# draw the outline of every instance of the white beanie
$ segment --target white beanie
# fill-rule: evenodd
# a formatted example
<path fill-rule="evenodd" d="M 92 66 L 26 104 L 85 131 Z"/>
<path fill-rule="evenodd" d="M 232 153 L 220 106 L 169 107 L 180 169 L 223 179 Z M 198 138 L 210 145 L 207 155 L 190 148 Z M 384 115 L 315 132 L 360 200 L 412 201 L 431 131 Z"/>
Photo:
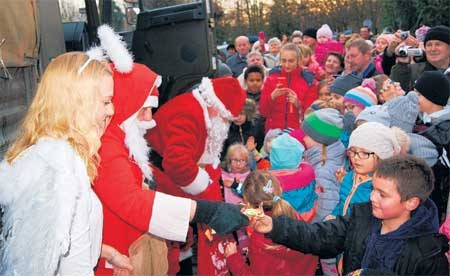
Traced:
<path fill-rule="evenodd" d="M 357 147 L 362 148 L 368 151 L 373 152 L 381 159 L 386 159 L 392 157 L 400 152 L 400 146 L 398 141 L 392 129 L 381 124 L 376 122 L 368 122 L 361 125 L 353 131 L 350 137 L 349 143 L 349 147 Z"/>
<path fill-rule="evenodd" d="M 321 35 L 322 36 L 326 37 L 331 40 L 332 38 L 332 31 L 330 27 L 326 24 L 324 24 L 317 30 L 317 34 L 316 36 L 318 39 Z"/>

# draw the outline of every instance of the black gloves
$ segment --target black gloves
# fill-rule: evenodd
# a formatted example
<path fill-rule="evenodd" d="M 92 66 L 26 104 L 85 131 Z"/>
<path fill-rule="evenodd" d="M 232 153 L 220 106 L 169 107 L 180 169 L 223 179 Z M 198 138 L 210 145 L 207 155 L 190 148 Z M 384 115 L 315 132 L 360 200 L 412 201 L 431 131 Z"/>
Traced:
<path fill-rule="evenodd" d="M 192 222 L 197 223 L 203 223 L 215 230 L 218 234 L 222 235 L 230 233 L 243 227 L 248 225 L 249 221 L 247 217 L 240 212 L 239 206 L 227 203 L 221 202 L 216 202 L 204 200 L 196 200 L 197 206 L 195 214 Z"/>

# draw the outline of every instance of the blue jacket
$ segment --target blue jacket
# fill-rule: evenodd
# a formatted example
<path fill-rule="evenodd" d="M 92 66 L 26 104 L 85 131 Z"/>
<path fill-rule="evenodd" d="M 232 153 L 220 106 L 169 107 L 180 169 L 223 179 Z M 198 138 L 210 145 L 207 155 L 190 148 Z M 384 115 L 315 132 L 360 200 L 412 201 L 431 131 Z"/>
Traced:
<path fill-rule="evenodd" d="M 247 65 L 246 59 L 239 57 L 241 56 L 237 53 L 228 58 L 226 62 L 226 65 L 228 65 L 232 71 L 233 77 L 237 77 L 242 73 L 244 68 L 248 66 Z"/>
<path fill-rule="evenodd" d="M 337 206 L 333 209 L 332 215 L 336 216 L 343 215 L 343 216 L 350 212 L 350 206 L 356 203 L 365 203 L 370 201 L 370 194 L 372 190 L 372 181 L 371 179 L 364 182 L 360 183 L 351 196 L 354 179 L 354 171 L 349 171 L 345 176 L 341 184 L 339 192 L 339 202 Z M 349 205 L 344 213 L 344 207 L 346 200 L 351 197 Z"/>
<path fill-rule="evenodd" d="M 316 213 L 314 220 L 314 222 L 321 221 L 334 210 L 339 201 L 339 184 L 335 176 L 335 171 L 344 166 L 345 148 L 341 142 L 339 141 L 327 146 L 326 161 L 324 165 L 322 165 L 322 146 L 315 146 L 306 150 L 304 153 L 304 159 L 314 167 L 316 178 L 316 187 L 318 198 Z"/>

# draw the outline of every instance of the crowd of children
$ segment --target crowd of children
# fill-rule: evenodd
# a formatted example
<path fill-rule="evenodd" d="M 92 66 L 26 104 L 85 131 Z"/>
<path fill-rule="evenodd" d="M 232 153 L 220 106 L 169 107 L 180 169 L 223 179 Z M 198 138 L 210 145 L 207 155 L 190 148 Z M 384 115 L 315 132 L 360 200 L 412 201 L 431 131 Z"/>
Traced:
<path fill-rule="evenodd" d="M 270 52 L 271 69 L 267 75 L 261 66 L 249 66 L 244 74 L 248 97 L 256 106 L 254 116 L 246 114 L 253 122 L 253 131 L 235 130 L 244 119 L 240 117 L 232 125 L 229 135 L 234 138 L 238 132 L 242 138 L 232 140 L 239 143 L 228 148 L 222 175 L 225 201 L 240 204 L 245 208 L 260 208 L 266 215 L 252 219 L 250 226 L 238 232 L 236 241 L 224 244 L 224 253 L 229 270 L 234 275 L 313 275 L 317 269 L 325 275 L 360 274 L 419 274 L 448 275 L 447 238 L 439 233 L 439 224 L 443 233 L 450 236 L 450 217 L 445 221 L 449 194 L 450 110 L 449 106 L 450 86 L 448 77 L 438 70 L 424 72 L 418 79 L 412 91 L 404 91 L 401 85 L 383 74 L 382 56 L 395 34 L 383 34 L 378 37 L 371 53 L 373 61 L 359 74 L 349 69 L 355 64 L 345 64 L 343 56 L 347 47 L 359 47 L 362 42 L 354 38 L 344 46 L 333 39 L 328 24 L 316 32 L 317 43 L 312 47 L 293 36 L 292 43 L 282 44 L 278 54 Z M 272 62 L 278 56 L 279 62 Z"/>

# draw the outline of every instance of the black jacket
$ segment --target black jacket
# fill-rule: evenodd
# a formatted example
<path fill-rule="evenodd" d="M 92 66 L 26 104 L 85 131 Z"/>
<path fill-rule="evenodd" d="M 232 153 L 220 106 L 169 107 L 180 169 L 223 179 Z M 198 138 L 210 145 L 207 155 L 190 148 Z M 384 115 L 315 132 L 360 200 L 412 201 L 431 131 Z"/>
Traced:
<path fill-rule="evenodd" d="M 371 203 L 354 204 L 348 217 L 338 217 L 333 220 L 311 224 L 281 216 L 273 219 L 273 231 L 267 235 L 274 241 L 304 253 L 317 255 L 324 258 L 332 258 L 343 252 L 343 271 L 344 275 L 361 268 L 361 264 L 366 248 L 366 244 L 373 220 Z M 448 263 L 445 253 L 448 249 L 448 238 L 438 233 L 430 235 L 426 235 L 415 238 L 408 239 L 399 256 L 394 269 L 393 275 L 448 275 Z M 380 271 L 368 270 L 363 272 L 364 274 L 381 275 Z"/>

